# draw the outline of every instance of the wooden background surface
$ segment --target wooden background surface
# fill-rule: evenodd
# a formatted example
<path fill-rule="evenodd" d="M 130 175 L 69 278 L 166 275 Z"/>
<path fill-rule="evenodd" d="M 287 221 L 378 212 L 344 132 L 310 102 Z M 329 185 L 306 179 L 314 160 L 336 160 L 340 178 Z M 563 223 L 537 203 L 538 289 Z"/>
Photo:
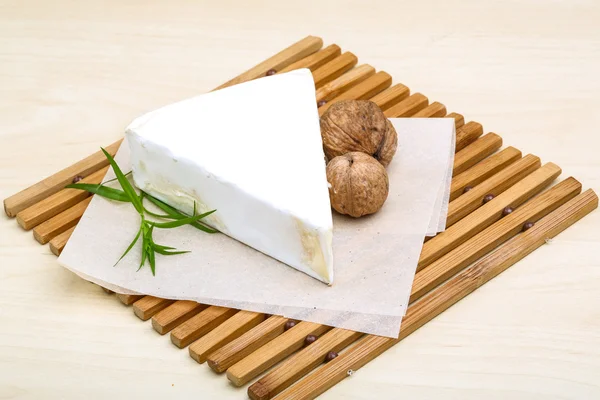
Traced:
<path fill-rule="evenodd" d="M 563 166 L 563 178 L 572 175 L 600 193 L 600 77 L 600 3 L 595 0 L 407 1 L 272 1 L 24 0 L 0 1 L 0 197 L 6 197 L 119 138 L 128 122 L 144 111 L 209 90 L 306 35 L 317 35 L 357 54 L 360 60 L 390 73 L 400 82 L 495 132 L 509 144 Z M 600 398 L 600 212 L 595 212 L 324 395 L 332 399 L 408 398 L 413 399 L 587 399 Z M 0 217 L 0 398 L 89 398 L 245 398 L 245 389 L 236 389 L 169 343 L 115 299 L 58 266 L 53 255 L 6 217 Z"/>

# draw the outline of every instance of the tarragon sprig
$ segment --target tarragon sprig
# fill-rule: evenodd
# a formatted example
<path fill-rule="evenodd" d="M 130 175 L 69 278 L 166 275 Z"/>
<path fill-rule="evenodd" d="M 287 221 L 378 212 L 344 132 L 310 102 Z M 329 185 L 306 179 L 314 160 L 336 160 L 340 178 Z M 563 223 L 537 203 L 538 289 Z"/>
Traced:
<path fill-rule="evenodd" d="M 184 214 L 163 202 L 142 191 L 138 194 L 127 178 L 130 173 L 124 174 L 114 159 L 105 149 L 101 148 L 115 174 L 116 178 L 100 184 L 75 183 L 67 186 L 69 188 L 84 190 L 112 200 L 131 203 L 139 214 L 141 219 L 140 227 L 134 238 L 125 251 L 117 261 L 115 266 L 123 259 L 141 238 L 142 242 L 142 250 L 141 261 L 138 270 L 142 268 L 148 260 L 153 276 L 156 274 L 156 253 L 166 256 L 182 254 L 190 251 L 180 251 L 172 247 L 158 244 L 154 240 L 152 235 L 155 228 L 160 229 L 171 229 L 188 224 L 207 233 L 214 233 L 219 232 L 198 221 L 217 211 L 214 210 L 200 214 L 196 214 L 196 203 L 194 203 L 194 210 L 192 216 Z M 144 199 L 148 200 L 166 214 L 157 214 L 147 209 L 144 205 Z M 119 182 L 121 189 L 112 188 L 105 184 L 115 180 Z M 152 221 L 146 216 L 169 220 L 165 222 Z"/>

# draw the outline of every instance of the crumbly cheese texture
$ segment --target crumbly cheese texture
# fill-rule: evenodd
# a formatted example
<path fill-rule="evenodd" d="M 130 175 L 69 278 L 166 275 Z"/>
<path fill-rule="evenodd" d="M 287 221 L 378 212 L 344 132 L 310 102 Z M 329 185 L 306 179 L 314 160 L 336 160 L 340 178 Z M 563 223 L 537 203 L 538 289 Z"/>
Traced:
<path fill-rule="evenodd" d="M 126 131 L 131 154 L 133 178 L 139 188 L 187 214 L 192 214 L 195 201 L 199 213 L 214 209 L 218 210 L 203 221 L 225 234 L 317 279 L 329 284 L 333 283 L 332 219 L 313 78 L 308 68 L 287 73 L 266 77 L 199 96 L 170 105 L 142 116 L 132 122 Z"/>

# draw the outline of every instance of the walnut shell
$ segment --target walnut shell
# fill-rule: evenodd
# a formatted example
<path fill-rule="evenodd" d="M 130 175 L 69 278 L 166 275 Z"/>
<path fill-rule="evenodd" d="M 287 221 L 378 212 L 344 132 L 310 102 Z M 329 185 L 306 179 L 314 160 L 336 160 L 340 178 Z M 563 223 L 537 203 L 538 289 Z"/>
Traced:
<path fill-rule="evenodd" d="M 334 103 L 325 113 L 320 120 L 324 151 L 329 160 L 347 153 L 357 151 L 365 153 L 374 157 L 385 167 L 390 163 L 397 149 L 397 133 L 392 125 L 378 106 L 373 102 L 365 100 L 349 100 Z"/>
<path fill-rule="evenodd" d="M 359 217 L 377 212 L 383 205 L 388 195 L 389 185 L 387 172 L 380 162 L 368 155 L 360 152 L 352 152 L 333 158 L 326 167 L 327 179 L 330 184 L 329 190 L 331 205 L 337 212 L 355 217 Z"/>

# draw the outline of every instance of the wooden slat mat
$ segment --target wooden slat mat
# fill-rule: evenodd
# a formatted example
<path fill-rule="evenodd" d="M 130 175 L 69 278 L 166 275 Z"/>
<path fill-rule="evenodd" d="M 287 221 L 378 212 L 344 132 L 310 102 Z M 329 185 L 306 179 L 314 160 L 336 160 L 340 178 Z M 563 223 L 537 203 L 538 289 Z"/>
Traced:
<path fill-rule="evenodd" d="M 199 363 L 205 363 L 217 373 L 224 373 L 233 384 L 239 386 L 254 382 L 247 388 L 251 399 L 313 399 L 410 334 L 596 208 L 599 200 L 592 190 L 582 191 L 582 185 L 571 176 L 550 187 L 561 173 L 560 167 L 550 162 L 542 165 L 540 158 L 511 147 L 502 148 L 502 138 L 494 133 L 485 133 L 481 123 L 466 120 L 460 113 L 448 112 L 443 104 L 431 101 L 422 93 L 413 93 L 402 83 L 393 84 L 391 75 L 366 64 L 359 64 L 357 56 L 333 44 L 323 48 L 323 41 L 319 37 L 308 36 L 217 88 L 222 88 L 268 75 L 309 67 L 316 81 L 316 98 L 320 115 L 334 102 L 346 99 L 370 99 L 379 105 L 388 117 L 446 117 L 454 119 L 457 128 L 456 147 L 447 230 L 426 241 L 421 254 L 406 317 L 403 321 L 399 339 L 379 337 L 302 321 L 294 321 L 278 316 L 147 296 L 116 295 L 122 303 L 131 307 L 140 320 L 152 319 L 152 327 L 161 335 L 169 333 L 173 344 L 179 348 L 188 347 L 190 356 Z M 107 162 L 102 152 L 97 152 L 3 201 L 6 214 L 15 218 L 23 229 L 33 230 L 34 239 L 43 244 L 49 243 L 53 254 L 59 255 L 90 200 L 89 194 L 64 187 L 75 179 L 91 183 L 99 182 L 107 171 Z M 114 155 L 120 146 L 120 140 L 108 146 L 107 150 Z"/>

